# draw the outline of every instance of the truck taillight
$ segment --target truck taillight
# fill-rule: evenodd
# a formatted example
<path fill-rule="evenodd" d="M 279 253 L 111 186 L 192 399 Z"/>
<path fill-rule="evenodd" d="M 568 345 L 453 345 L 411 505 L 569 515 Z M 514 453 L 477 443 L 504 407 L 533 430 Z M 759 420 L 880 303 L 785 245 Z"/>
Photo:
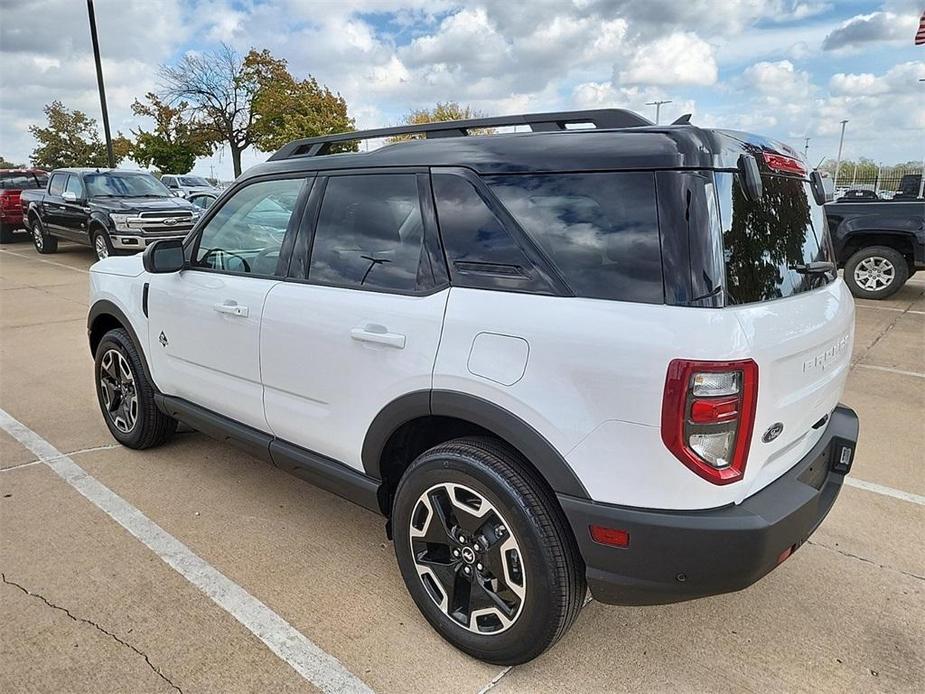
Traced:
<path fill-rule="evenodd" d="M 680 461 L 698 475 L 715 484 L 722 485 L 738 481 L 743 477 L 752 436 L 757 399 L 758 365 L 751 360 L 717 362 L 675 359 L 669 363 L 662 405 L 661 436 L 666 446 Z"/>
<path fill-rule="evenodd" d="M 7 208 L 13 208 L 18 207 L 19 201 L 16 196 L 12 194 L 8 191 L 0 191 L 0 207 Z"/>

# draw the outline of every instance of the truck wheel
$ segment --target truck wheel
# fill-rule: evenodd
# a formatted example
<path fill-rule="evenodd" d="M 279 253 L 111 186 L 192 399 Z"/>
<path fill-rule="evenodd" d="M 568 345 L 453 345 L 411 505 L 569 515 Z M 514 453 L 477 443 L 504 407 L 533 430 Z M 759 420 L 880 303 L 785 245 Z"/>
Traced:
<path fill-rule="evenodd" d="M 5 223 L 0 223 L 0 244 L 8 244 L 13 242 L 14 238 L 13 227 Z"/>
<path fill-rule="evenodd" d="M 41 254 L 49 254 L 57 252 L 57 238 L 47 233 L 43 223 L 40 218 L 35 217 L 32 222 L 32 228 L 31 233 L 33 244 L 37 252 Z"/>
<path fill-rule="evenodd" d="M 93 247 L 99 261 L 115 254 L 111 241 L 107 232 L 101 229 L 97 229 L 93 234 Z"/>
<path fill-rule="evenodd" d="M 176 430 L 177 421 L 160 412 L 154 401 L 154 387 L 147 377 L 137 350 L 129 334 L 122 328 L 111 330 L 104 335 L 96 350 L 94 371 L 98 401 L 106 424 L 114 438 L 124 446 L 135 449 L 144 449 L 157 446 L 165 442 Z"/>
<path fill-rule="evenodd" d="M 539 481 L 524 459 L 513 449 L 493 438 L 461 438 L 433 447 L 419 456 L 404 473 L 395 495 L 392 517 L 395 551 L 402 576 L 411 595 L 424 617 L 446 640 L 469 655 L 499 665 L 519 664 L 537 657 L 566 633 L 581 609 L 586 591 L 583 564 L 566 520 L 552 493 Z"/>
<path fill-rule="evenodd" d="M 874 246 L 861 249 L 851 256 L 845 265 L 844 278 L 850 290 L 855 297 L 867 299 L 883 299 L 893 295 L 904 285 L 908 278 L 908 264 L 903 255 L 893 248 L 882 246 Z"/>

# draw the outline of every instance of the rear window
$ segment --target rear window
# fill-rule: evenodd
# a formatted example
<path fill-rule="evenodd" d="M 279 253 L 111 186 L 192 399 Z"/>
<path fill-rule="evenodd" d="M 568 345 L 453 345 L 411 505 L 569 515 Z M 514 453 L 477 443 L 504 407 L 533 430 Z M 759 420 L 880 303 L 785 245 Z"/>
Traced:
<path fill-rule="evenodd" d="M 20 190 L 44 188 L 48 180 L 43 175 L 40 179 L 31 173 L 15 172 L 0 172 L 0 189 L 9 190 Z"/>
<path fill-rule="evenodd" d="M 574 173 L 496 176 L 485 177 L 485 181 L 525 231 L 547 255 L 576 295 L 584 297 L 648 303 L 664 303 L 654 173 L 622 173 Z"/>
<path fill-rule="evenodd" d="M 721 214 L 726 275 L 727 302 L 731 304 L 753 303 L 791 296 L 823 286 L 834 279 L 834 275 L 811 275 L 799 272 L 797 267 L 816 261 L 832 261 L 823 208 L 816 204 L 807 181 L 780 176 L 762 176 L 763 195 L 760 201 L 749 200 L 745 195 L 734 173 L 717 173 L 715 179 Z"/>

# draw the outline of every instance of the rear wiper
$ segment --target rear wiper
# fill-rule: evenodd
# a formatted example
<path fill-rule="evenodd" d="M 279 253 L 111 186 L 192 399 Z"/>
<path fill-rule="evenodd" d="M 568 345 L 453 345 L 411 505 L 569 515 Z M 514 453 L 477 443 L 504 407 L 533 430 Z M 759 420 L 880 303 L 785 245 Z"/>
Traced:
<path fill-rule="evenodd" d="M 789 269 L 793 270 L 801 274 L 808 274 L 812 275 L 817 274 L 827 274 L 835 272 L 836 268 L 835 264 L 829 261 L 816 261 L 805 264 L 798 264 L 789 266 Z"/>

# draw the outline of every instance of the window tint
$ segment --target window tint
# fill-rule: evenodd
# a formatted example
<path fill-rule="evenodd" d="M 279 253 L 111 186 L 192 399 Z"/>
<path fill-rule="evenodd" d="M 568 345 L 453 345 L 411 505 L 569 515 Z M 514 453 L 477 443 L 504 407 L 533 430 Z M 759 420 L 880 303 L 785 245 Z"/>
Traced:
<path fill-rule="evenodd" d="M 746 197 L 734 173 L 717 173 L 715 179 L 721 213 L 728 302 L 738 304 L 766 301 L 789 296 L 813 289 L 832 281 L 833 276 L 799 273 L 796 266 L 816 261 L 832 261 L 823 208 L 815 203 L 807 181 L 783 176 L 762 176 L 763 195 L 761 200 L 755 201 Z"/>
<path fill-rule="evenodd" d="M 233 195 L 208 222 L 202 232 L 196 254 L 195 266 L 263 275 L 275 274 L 281 246 L 303 182 L 302 178 L 259 182 L 246 186 Z"/>
<path fill-rule="evenodd" d="M 8 190 L 33 189 L 39 187 L 43 187 L 47 182 L 47 178 L 43 177 L 39 178 L 30 173 L 14 172 L 4 172 L 0 171 L 0 189 Z"/>
<path fill-rule="evenodd" d="M 66 192 L 73 192 L 77 197 L 79 199 L 83 197 L 83 186 L 79 176 L 73 174 L 68 177 L 65 189 Z"/>
<path fill-rule="evenodd" d="M 412 291 L 422 286 L 419 277 L 423 247 L 423 225 L 416 176 L 412 174 L 377 174 L 373 175 L 336 176 L 328 178 L 312 245 L 308 279 L 315 282 L 353 287 Z"/>
<path fill-rule="evenodd" d="M 461 176 L 450 174 L 435 174 L 432 178 L 441 236 L 450 266 L 453 282 L 462 286 L 552 293 L 545 281 L 537 277 L 531 261 L 471 183 Z"/>
<path fill-rule="evenodd" d="M 50 183 L 49 193 L 53 195 L 60 196 L 63 192 L 67 177 L 66 174 L 54 174 L 51 179 L 51 185 Z"/>
<path fill-rule="evenodd" d="M 652 303 L 663 303 L 662 273 L 654 177 L 652 173 L 590 173 L 495 176 L 484 179 L 516 220 L 549 257 L 574 292 L 583 297 Z"/>

